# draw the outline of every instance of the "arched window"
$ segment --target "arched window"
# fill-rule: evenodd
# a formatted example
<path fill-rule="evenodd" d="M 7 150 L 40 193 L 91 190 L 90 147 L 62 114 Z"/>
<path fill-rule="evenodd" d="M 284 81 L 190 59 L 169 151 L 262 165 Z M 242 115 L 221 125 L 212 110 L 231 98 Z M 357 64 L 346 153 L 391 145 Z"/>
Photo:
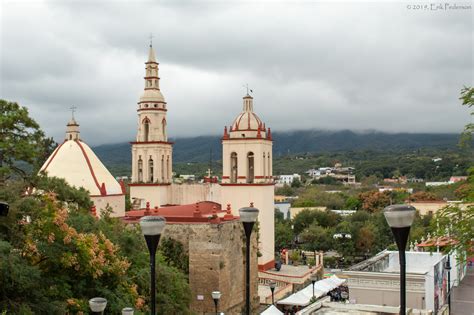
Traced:
<path fill-rule="evenodd" d="M 170 158 L 168 154 L 167 158 L 166 169 L 166 179 L 168 183 L 170 179 Z"/>
<path fill-rule="evenodd" d="M 145 118 L 143 123 L 144 131 L 144 137 L 143 141 L 146 142 L 150 141 L 149 140 L 150 123 L 149 119 L 147 118 Z"/>
<path fill-rule="evenodd" d="M 237 153 L 233 152 L 234 153 L 231 153 L 230 164 L 231 168 L 230 171 L 230 181 L 231 183 L 235 183 L 237 182 L 238 166 Z"/>
<path fill-rule="evenodd" d="M 254 181 L 254 154 L 253 152 L 249 152 L 247 155 L 247 183 L 253 183 Z"/>
<path fill-rule="evenodd" d="M 268 151 L 267 156 L 267 166 L 268 170 L 267 174 L 269 175 L 266 175 L 270 177 L 272 176 L 271 169 L 271 161 L 270 154 Z"/>
<path fill-rule="evenodd" d="M 263 174 L 265 180 L 266 177 L 266 155 L 267 154 L 263 153 L 263 161 L 262 159 L 263 163 Z"/>
<path fill-rule="evenodd" d="M 161 164 L 161 181 L 164 182 L 164 170 L 165 172 L 164 167 L 164 155 L 162 155 Z"/>
<path fill-rule="evenodd" d="M 163 140 L 166 141 L 166 119 L 164 118 L 163 117 L 162 124 Z"/>
<path fill-rule="evenodd" d="M 141 158 L 141 157 L 140 155 L 138 162 L 138 182 L 143 182 L 143 162 Z"/>
<path fill-rule="evenodd" d="M 153 160 L 150 155 L 150 158 L 148 162 L 148 170 L 149 182 L 153 183 L 154 181 L 154 169 Z"/>

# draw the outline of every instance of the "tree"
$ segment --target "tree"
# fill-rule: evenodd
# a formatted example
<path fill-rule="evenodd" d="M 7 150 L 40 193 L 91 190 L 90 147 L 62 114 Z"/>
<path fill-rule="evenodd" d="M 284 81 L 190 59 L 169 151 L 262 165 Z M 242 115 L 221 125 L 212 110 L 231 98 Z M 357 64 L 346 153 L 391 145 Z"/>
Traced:
<path fill-rule="evenodd" d="M 390 192 L 386 191 L 382 192 L 374 191 L 370 191 L 368 192 L 362 193 L 358 196 L 362 203 L 362 209 L 371 212 L 376 212 L 380 211 L 391 203 L 390 196 Z"/>
<path fill-rule="evenodd" d="M 289 185 L 285 184 L 284 183 L 283 187 L 278 188 L 275 190 L 275 194 L 278 195 L 288 196 L 292 196 L 294 195 L 294 191 Z"/>
<path fill-rule="evenodd" d="M 29 115 L 26 107 L 21 107 L 16 103 L 0 99 L 0 185 L 13 174 L 26 179 L 31 171 L 37 171 L 40 166 L 51 152 L 55 142 L 50 138 L 46 138 L 39 126 Z"/>
<path fill-rule="evenodd" d="M 280 222 L 276 222 L 275 225 L 275 251 L 278 252 L 282 249 L 290 247 L 292 245 L 294 238 L 293 233 L 291 227 L 288 223 Z"/>
<path fill-rule="evenodd" d="M 474 132 L 474 123 L 470 123 L 465 126 L 464 130 L 461 135 L 460 140 L 460 146 L 465 147 L 470 147 L 472 142 L 472 135 Z M 466 86 L 461 90 L 461 94 L 460 99 L 462 101 L 462 105 L 467 107 L 470 108 L 474 105 L 474 88 L 472 87 L 466 87 Z M 471 111 L 470 115 L 474 115 L 474 111 Z"/>
<path fill-rule="evenodd" d="M 122 307 L 133 306 L 138 312 L 146 312 L 149 293 L 149 268 L 148 253 L 139 225 L 127 226 L 119 219 L 106 216 L 98 220 L 92 217 L 83 205 L 88 205 L 89 199 L 84 200 L 83 191 L 72 188 L 58 179 L 41 178 L 33 181 L 36 185 L 34 192 L 23 196 L 24 184 L 17 184 L 10 180 L 4 188 L 0 187 L 0 198 L 7 196 L 11 207 L 8 217 L 0 217 L 0 309 L 8 309 L 13 314 L 58 314 L 88 312 L 87 300 L 94 296 L 104 296 L 109 302 L 108 310 L 112 313 L 119 313 Z M 159 251 L 157 261 L 157 275 L 160 280 L 157 284 L 157 299 L 159 312 L 189 314 L 190 291 L 185 274 L 171 265 L 169 258 Z"/>
<path fill-rule="evenodd" d="M 316 223 L 312 223 L 311 226 L 303 231 L 300 236 L 300 241 L 304 242 L 304 248 L 308 250 L 315 251 L 319 250 L 326 251 L 330 250 L 333 246 L 332 232 L 331 229 L 320 226 Z"/>
<path fill-rule="evenodd" d="M 420 191 L 414 193 L 409 197 L 410 201 L 431 201 L 438 200 L 437 196 L 434 194 L 430 192 Z"/>

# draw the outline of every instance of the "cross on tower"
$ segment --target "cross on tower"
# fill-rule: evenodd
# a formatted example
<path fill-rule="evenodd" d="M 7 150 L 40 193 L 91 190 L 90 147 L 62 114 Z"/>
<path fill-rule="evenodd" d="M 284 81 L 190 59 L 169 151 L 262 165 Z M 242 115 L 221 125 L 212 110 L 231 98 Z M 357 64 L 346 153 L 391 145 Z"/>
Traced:
<path fill-rule="evenodd" d="M 152 47 L 152 43 L 153 37 L 154 37 L 152 33 L 151 32 L 149 36 L 150 42 L 150 47 Z"/>
<path fill-rule="evenodd" d="M 254 90 L 250 89 L 249 88 L 248 84 L 243 85 L 244 88 L 246 88 L 247 94 L 248 95 L 250 95 L 249 92 L 250 91 L 250 93 L 253 93 L 253 91 Z"/>
<path fill-rule="evenodd" d="M 70 108 L 72 115 L 72 119 L 74 119 L 74 115 L 75 111 L 77 108 L 77 107 L 73 105 L 73 106 L 70 107 Z"/>

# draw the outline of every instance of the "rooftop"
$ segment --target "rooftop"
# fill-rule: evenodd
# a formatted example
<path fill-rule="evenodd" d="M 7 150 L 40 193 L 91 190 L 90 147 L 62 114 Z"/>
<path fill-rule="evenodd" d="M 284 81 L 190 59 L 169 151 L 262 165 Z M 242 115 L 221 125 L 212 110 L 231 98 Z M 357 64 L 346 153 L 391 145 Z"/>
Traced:
<path fill-rule="evenodd" d="M 391 273 L 399 273 L 400 269 L 398 257 L 398 251 L 383 251 L 375 256 L 361 262 L 349 268 L 348 271 L 374 272 Z M 420 252 L 408 251 L 406 253 L 406 265 L 407 273 L 418 274 L 424 274 L 430 271 L 431 267 L 437 263 L 443 258 L 443 254 L 439 253 Z"/>
<path fill-rule="evenodd" d="M 239 217 L 232 215 L 232 211 L 229 204 L 224 211 L 219 203 L 208 201 L 204 201 L 186 205 L 170 205 L 159 208 L 150 208 L 148 202 L 146 208 L 137 210 L 127 211 L 123 220 L 126 223 L 136 223 L 144 216 L 163 216 L 168 223 L 181 223 L 185 224 L 200 223 L 207 223 L 216 224 L 227 221 L 237 220 Z"/>

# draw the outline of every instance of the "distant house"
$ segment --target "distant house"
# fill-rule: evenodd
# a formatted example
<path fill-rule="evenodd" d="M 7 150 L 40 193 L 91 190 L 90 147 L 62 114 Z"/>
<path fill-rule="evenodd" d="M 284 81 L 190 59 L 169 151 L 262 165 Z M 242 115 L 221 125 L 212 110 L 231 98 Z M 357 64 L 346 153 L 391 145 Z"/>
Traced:
<path fill-rule="evenodd" d="M 443 160 L 442 158 L 436 157 L 431 159 L 433 160 L 432 161 L 436 163 L 437 162 L 439 162 Z"/>
<path fill-rule="evenodd" d="M 352 184 L 350 185 L 356 184 L 355 179 L 355 175 L 353 175 L 355 168 L 353 167 L 342 167 L 341 163 L 336 163 L 334 167 L 321 167 L 317 169 L 311 169 L 305 172 L 310 177 L 316 180 L 320 179 L 324 177 L 331 177 L 346 184 Z"/>
<path fill-rule="evenodd" d="M 296 180 L 301 181 L 301 176 L 298 174 L 294 174 L 292 175 L 280 175 L 276 181 L 277 184 L 283 185 L 285 184 L 290 185 Z"/>
<path fill-rule="evenodd" d="M 456 183 L 461 181 L 465 181 L 469 178 L 466 176 L 453 176 L 449 179 L 448 183 L 453 184 L 451 183 Z"/>
<path fill-rule="evenodd" d="M 430 187 L 446 185 L 450 184 L 450 183 L 446 181 L 444 182 L 427 182 L 426 181 L 425 186 Z"/>

